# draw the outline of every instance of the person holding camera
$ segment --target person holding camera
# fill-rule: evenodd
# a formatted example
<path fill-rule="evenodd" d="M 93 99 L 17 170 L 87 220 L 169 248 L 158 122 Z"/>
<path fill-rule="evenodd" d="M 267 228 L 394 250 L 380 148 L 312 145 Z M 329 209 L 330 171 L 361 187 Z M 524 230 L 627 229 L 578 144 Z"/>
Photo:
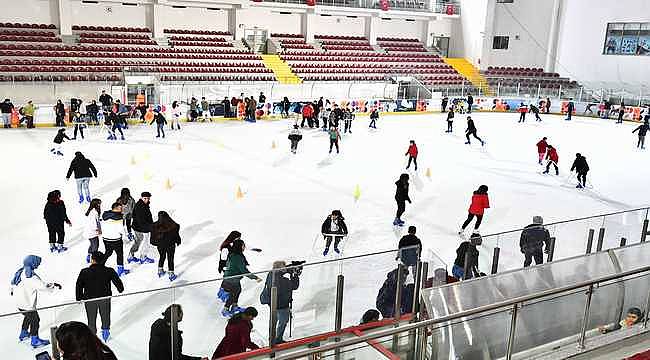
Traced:
<path fill-rule="evenodd" d="M 301 268 L 294 268 L 286 269 L 287 265 L 285 261 L 275 261 L 273 264 L 274 271 L 270 272 L 267 276 L 264 289 L 260 296 L 260 303 L 271 306 L 271 287 L 277 287 L 277 310 L 275 319 L 273 326 L 276 330 L 275 339 L 273 345 L 284 343 L 283 336 L 288 322 L 292 315 L 291 311 L 292 305 L 292 292 L 298 289 L 299 285 L 299 277 Z"/>

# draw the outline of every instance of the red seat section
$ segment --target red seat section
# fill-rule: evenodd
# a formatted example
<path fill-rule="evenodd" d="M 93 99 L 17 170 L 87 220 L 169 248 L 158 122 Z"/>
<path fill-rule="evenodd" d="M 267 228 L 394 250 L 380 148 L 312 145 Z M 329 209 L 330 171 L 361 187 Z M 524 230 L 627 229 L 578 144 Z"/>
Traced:
<path fill-rule="evenodd" d="M 495 87 L 518 87 L 520 91 L 529 92 L 535 92 L 538 90 L 575 89 L 579 87 L 578 83 L 567 78 L 561 78 L 558 73 L 553 73 L 545 72 L 540 68 L 516 67 L 494 67 L 490 66 L 483 73 L 487 80 L 489 85 Z"/>

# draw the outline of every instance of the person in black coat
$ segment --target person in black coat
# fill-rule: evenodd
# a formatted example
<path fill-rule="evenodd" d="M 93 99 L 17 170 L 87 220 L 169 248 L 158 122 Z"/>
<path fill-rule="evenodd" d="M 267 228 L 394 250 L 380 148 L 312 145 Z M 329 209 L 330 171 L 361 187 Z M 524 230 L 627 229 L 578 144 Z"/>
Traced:
<path fill-rule="evenodd" d="M 99 101 L 102 105 L 103 109 L 104 112 L 108 112 L 113 103 L 113 98 L 108 94 L 106 94 L 105 90 L 101 90 L 103 91 L 99 97 Z"/>
<path fill-rule="evenodd" d="M 453 121 L 455 114 L 453 108 L 450 108 L 448 113 L 447 116 L 447 133 L 451 133 L 453 130 Z"/>
<path fill-rule="evenodd" d="M 91 161 L 85 157 L 81 152 L 77 151 L 74 158 L 71 163 L 65 179 L 69 179 L 73 172 L 76 180 L 77 190 L 79 197 L 79 203 L 84 202 L 84 191 L 86 195 L 86 199 L 90 204 L 91 198 L 89 188 L 89 184 L 91 176 L 97 177 L 97 170 Z"/>
<path fill-rule="evenodd" d="M 291 313 L 292 303 L 292 292 L 298 289 L 299 285 L 299 276 L 297 272 L 285 269 L 287 265 L 284 261 L 277 261 L 273 263 L 274 271 L 270 272 L 267 276 L 264 289 L 260 295 L 260 302 L 270 306 L 271 302 L 271 287 L 277 287 L 277 310 L 275 320 L 273 327 L 276 328 L 276 336 L 273 345 L 284 342 L 283 337 L 287 324 L 292 315 Z M 285 277 L 286 273 L 290 277 Z"/>
<path fill-rule="evenodd" d="M 98 120 L 97 114 L 99 113 L 99 107 L 95 100 L 92 100 L 91 104 L 87 105 L 86 108 L 86 113 L 89 115 L 91 122 L 95 124 L 95 125 L 99 125 Z"/>
<path fill-rule="evenodd" d="M 645 137 L 647 133 L 650 128 L 648 120 L 644 120 L 644 124 L 640 125 L 631 132 L 634 133 L 638 131 L 638 137 L 637 148 L 645 149 L 644 146 Z"/>
<path fill-rule="evenodd" d="M 149 246 L 149 239 L 144 238 L 149 236 L 153 222 L 152 214 L 150 208 L 150 203 L 151 193 L 144 191 L 146 192 L 141 193 L 141 199 L 138 200 L 134 207 L 132 217 L 133 215 L 132 227 L 134 231 L 134 243 L 131 248 L 127 259 L 128 263 L 138 262 L 142 264 L 155 262 L 148 255 L 150 251 Z M 141 247 L 140 258 L 136 258 L 135 255 Z"/>
<path fill-rule="evenodd" d="M 567 106 L 567 118 L 564 120 L 571 120 L 572 118 L 573 113 L 575 109 L 575 105 L 572 98 L 570 98 L 568 103 Z"/>
<path fill-rule="evenodd" d="M 582 188 L 586 187 L 586 176 L 589 170 L 590 170 L 585 157 L 578 153 L 577 154 L 570 171 L 576 171 L 577 175 L 578 184 L 575 188 Z"/>
<path fill-rule="evenodd" d="M 157 134 L 156 138 L 159 138 L 162 132 L 162 138 L 165 138 L 164 127 L 167 123 L 165 116 L 157 109 L 154 109 L 154 117 L 150 124 L 151 126 L 155 121 L 157 125 Z"/>
<path fill-rule="evenodd" d="M 376 300 L 376 307 L 380 312 L 384 318 L 391 318 L 395 316 L 395 302 L 397 286 L 398 286 L 398 269 L 395 269 L 387 274 L 387 277 L 379 291 Z M 401 301 L 400 306 L 400 313 L 404 314 L 412 312 L 414 284 L 404 284 L 409 272 L 407 269 L 403 269 L 401 281 L 399 281 L 402 285 Z"/>
<path fill-rule="evenodd" d="M 65 133 L 65 128 L 63 128 L 58 130 L 53 141 L 53 145 L 50 151 L 54 155 L 56 155 L 63 156 L 61 143 L 62 144 L 63 143 L 65 139 L 70 140 L 72 140 Z"/>
<path fill-rule="evenodd" d="M 467 99 L 468 106 L 468 110 L 467 112 L 469 115 L 472 111 L 472 107 L 474 102 L 474 99 L 472 95 L 470 94 L 468 94 Z"/>
<path fill-rule="evenodd" d="M 226 96 L 222 102 L 222 103 L 224 110 L 224 118 L 227 118 L 232 117 L 231 110 L 231 103 L 230 101 Z"/>
<path fill-rule="evenodd" d="M 542 121 L 539 115 L 540 111 L 538 107 L 531 103 L 529 106 L 530 112 L 534 114 L 537 122 L 541 122 Z"/>
<path fill-rule="evenodd" d="M 71 222 L 67 215 L 65 204 L 61 198 L 61 194 L 59 190 L 55 190 L 48 193 L 47 200 L 44 210 L 44 218 L 48 229 L 50 249 L 51 252 L 58 251 L 59 253 L 67 250 L 67 248 L 63 246 L 65 236 L 64 223 L 66 223 L 71 226 Z"/>
<path fill-rule="evenodd" d="M 180 305 L 176 304 L 172 304 L 162 313 L 163 319 L 158 319 L 152 324 L 151 328 L 149 344 L 149 353 L 148 360 L 207 360 L 207 357 L 198 357 L 186 355 L 182 353 L 183 340 L 181 331 L 177 329 L 172 338 L 172 329 L 171 325 L 172 315 L 177 322 L 181 322 L 183 318 L 183 311 Z M 172 340 L 175 344 L 175 353 L 172 355 Z"/>
<path fill-rule="evenodd" d="M 442 113 L 446 112 L 446 110 L 448 103 L 448 97 L 446 96 L 442 98 L 441 103 L 441 111 Z"/>
<path fill-rule="evenodd" d="M 116 288 L 121 294 L 124 290 L 124 285 L 115 270 L 104 265 L 104 254 L 98 251 L 91 253 L 91 263 L 89 267 L 81 270 L 76 281 L 76 300 L 79 301 L 112 296 L 111 283 L 115 285 Z M 88 326 L 94 335 L 96 332 L 96 322 L 97 312 L 99 312 L 101 320 L 102 337 L 106 342 L 110 335 L 110 323 L 111 299 L 109 298 L 84 303 L 88 321 Z"/>
<path fill-rule="evenodd" d="M 473 135 L 476 139 L 480 141 L 482 146 L 484 145 L 484 141 L 480 138 L 477 135 L 477 130 L 474 123 L 473 119 L 469 116 L 467 118 L 467 128 L 465 131 L 467 142 L 464 144 L 471 144 L 470 139 L 470 135 Z"/>
<path fill-rule="evenodd" d="M 369 116 L 371 121 L 369 125 L 369 128 L 372 128 L 377 129 L 376 124 L 376 122 L 379 117 L 379 113 L 377 108 L 373 108 Z"/>
<path fill-rule="evenodd" d="M 408 193 L 409 187 L 409 174 L 401 174 L 399 180 L 395 182 L 396 188 L 395 199 L 397 203 L 397 207 L 396 216 L 393 223 L 394 226 L 403 226 L 405 223 L 401 220 L 401 216 L 405 211 L 405 202 L 407 201 L 411 204 L 411 200 Z"/>
<path fill-rule="evenodd" d="M 61 100 L 59 99 L 54 107 L 56 120 L 55 122 L 55 126 L 60 127 L 66 126 L 65 125 L 64 121 L 65 115 L 65 107 Z"/>
<path fill-rule="evenodd" d="M 399 251 L 398 258 L 404 265 L 411 267 L 415 266 L 421 252 L 422 246 L 420 239 L 416 235 L 416 226 L 409 226 L 408 230 L 408 234 L 402 237 L 399 242 L 398 247 Z"/>
<path fill-rule="evenodd" d="M 291 104 L 288 98 L 286 97 L 284 97 L 282 103 L 281 102 L 282 110 L 282 114 L 284 117 L 288 117 L 289 116 L 288 111 L 289 113 L 290 104 Z"/>
<path fill-rule="evenodd" d="M 622 100 L 618 110 L 618 118 L 616 123 L 623 123 L 623 117 L 625 113 L 625 106 L 623 101 Z"/>
<path fill-rule="evenodd" d="M 548 254 L 550 241 L 550 234 L 543 226 L 543 218 L 540 216 L 533 216 L 533 223 L 525 227 L 520 237 L 520 250 L 525 256 L 524 267 L 527 267 L 531 265 L 533 259 L 535 260 L 535 264 L 538 265 L 543 263 L 543 256 L 544 246 L 546 246 L 546 251 Z"/>
<path fill-rule="evenodd" d="M 482 237 L 477 233 L 473 233 L 470 237 L 470 241 L 465 241 L 460 244 L 456 251 L 457 255 L 452 270 L 453 276 L 460 280 L 469 279 L 479 275 L 478 267 L 479 265 L 479 253 L 476 247 L 482 244 Z M 469 274 L 465 274 L 465 267 L 469 270 Z M 466 255 L 469 263 L 465 265 Z"/>
<path fill-rule="evenodd" d="M 323 256 L 327 256 L 332 241 L 334 238 L 334 250 L 337 254 L 340 253 L 338 246 L 343 237 L 348 235 L 348 230 L 342 214 L 340 210 L 334 210 L 326 219 L 323 223 L 321 229 L 321 233 L 323 234 L 326 244 Z"/>
<path fill-rule="evenodd" d="M 151 244 L 156 246 L 159 254 L 158 269 L 158 276 L 161 277 L 165 275 L 164 266 L 165 259 L 167 258 L 168 263 L 169 277 L 170 281 L 174 281 L 177 277 L 174 272 L 174 261 L 175 247 L 181 244 L 181 239 L 179 234 L 180 226 L 171 218 L 167 212 L 163 211 L 158 211 L 158 220 L 151 225 Z"/>

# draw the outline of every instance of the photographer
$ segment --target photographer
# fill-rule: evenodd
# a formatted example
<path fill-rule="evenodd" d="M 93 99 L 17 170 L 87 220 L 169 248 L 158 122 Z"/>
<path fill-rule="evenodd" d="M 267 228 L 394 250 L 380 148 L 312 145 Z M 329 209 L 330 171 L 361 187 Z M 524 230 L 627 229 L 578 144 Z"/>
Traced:
<path fill-rule="evenodd" d="M 299 277 L 303 267 L 292 267 L 286 270 L 287 264 L 283 261 L 277 261 L 273 263 L 274 271 L 270 272 L 267 276 L 264 289 L 260 296 L 260 303 L 271 306 L 271 289 L 274 285 L 277 289 L 277 308 L 276 317 L 273 325 L 276 329 L 276 336 L 273 345 L 277 344 L 284 343 L 283 336 L 288 322 L 291 317 L 292 292 L 298 289 L 299 285 Z M 293 262 L 290 266 L 300 265 L 305 262 Z M 285 274 L 289 275 L 287 278 Z"/>

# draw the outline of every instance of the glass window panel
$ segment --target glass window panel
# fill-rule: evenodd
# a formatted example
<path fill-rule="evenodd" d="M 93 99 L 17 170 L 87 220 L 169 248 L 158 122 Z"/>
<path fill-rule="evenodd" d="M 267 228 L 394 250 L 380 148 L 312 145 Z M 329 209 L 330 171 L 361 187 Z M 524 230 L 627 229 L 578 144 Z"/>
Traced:
<path fill-rule="evenodd" d="M 639 29 L 641 24 L 639 23 L 627 23 L 625 24 L 624 25 L 624 30 L 637 30 Z"/>

